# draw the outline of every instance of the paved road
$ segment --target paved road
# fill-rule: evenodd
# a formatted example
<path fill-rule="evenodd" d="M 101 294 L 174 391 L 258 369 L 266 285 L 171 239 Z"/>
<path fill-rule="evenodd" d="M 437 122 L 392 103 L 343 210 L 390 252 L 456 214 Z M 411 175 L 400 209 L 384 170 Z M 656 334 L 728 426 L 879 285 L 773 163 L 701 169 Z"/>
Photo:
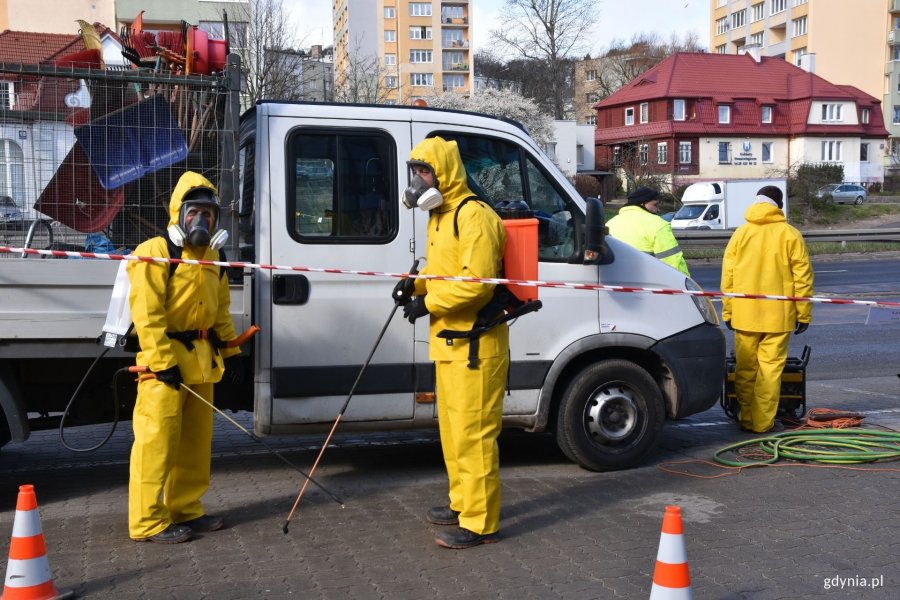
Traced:
<path fill-rule="evenodd" d="M 53 432 L 38 432 L 27 445 L 9 444 L 0 454 L 0 522 L 9 534 L 18 484 L 35 483 L 51 566 L 58 586 L 74 588 L 81 597 L 127 599 L 210 598 L 595 598 L 646 598 L 649 593 L 664 506 L 681 505 L 695 599 L 897 598 L 900 587 L 896 550 L 898 473 L 804 468 L 761 468 L 718 479 L 693 478 L 660 470 L 665 466 L 704 475 L 724 473 L 700 462 L 673 464 L 677 461 L 708 459 L 716 449 L 745 439 L 717 408 L 667 427 L 660 451 L 644 466 L 624 472 L 591 473 L 568 462 L 549 437 L 510 431 L 501 437 L 503 495 L 502 542 L 465 551 L 449 551 L 433 545 L 435 528 L 422 520 L 424 511 L 444 498 L 445 484 L 437 441 L 430 431 L 393 436 L 344 434 L 326 454 L 319 479 L 346 500 L 343 510 L 318 491 L 306 496 L 285 536 L 280 530 L 297 492 L 300 477 L 222 420 L 215 433 L 212 488 L 206 498 L 207 507 L 227 516 L 228 528 L 171 548 L 127 540 L 126 517 L 127 454 L 132 435 L 126 423 L 98 455 L 74 455 L 61 449 Z M 894 376 L 848 380 L 818 380 L 809 383 L 810 405 L 868 411 L 870 424 L 900 429 L 900 382 Z M 309 466 L 322 437 L 271 439 L 296 463 Z M 104 425 L 71 431 L 69 443 L 88 446 L 105 433 Z M 879 590 L 859 587 L 862 577 L 884 583 Z M 845 588 L 824 588 L 838 576 Z"/>

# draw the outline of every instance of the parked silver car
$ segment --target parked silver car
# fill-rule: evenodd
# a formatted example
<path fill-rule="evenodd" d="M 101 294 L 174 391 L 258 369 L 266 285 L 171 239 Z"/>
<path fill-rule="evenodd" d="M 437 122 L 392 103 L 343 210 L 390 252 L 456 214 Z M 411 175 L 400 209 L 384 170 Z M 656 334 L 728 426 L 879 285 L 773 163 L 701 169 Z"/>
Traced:
<path fill-rule="evenodd" d="M 14 199 L 8 196 L 0 196 L 0 227 L 8 229 L 17 229 L 22 228 L 24 216 L 14 200 Z"/>
<path fill-rule="evenodd" d="M 852 203 L 856 205 L 860 205 L 867 200 L 867 191 L 865 187 L 855 184 L 841 183 L 843 184 L 831 184 L 821 187 L 816 193 L 817 198 L 824 198 L 829 195 L 835 203 Z"/>

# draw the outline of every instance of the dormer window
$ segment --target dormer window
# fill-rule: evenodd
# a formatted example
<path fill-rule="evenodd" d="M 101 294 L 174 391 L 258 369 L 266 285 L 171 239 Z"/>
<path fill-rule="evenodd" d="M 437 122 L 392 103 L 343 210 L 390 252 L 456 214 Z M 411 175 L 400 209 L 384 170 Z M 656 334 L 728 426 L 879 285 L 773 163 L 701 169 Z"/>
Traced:
<path fill-rule="evenodd" d="M 768 105 L 763 105 L 761 108 L 761 123 L 772 123 L 773 113 L 773 107 Z"/>
<path fill-rule="evenodd" d="M 863 124 L 868 124 L 870 121 L 870 110 L 867 108 L 863 108 L 860 112 L 860 122 Z"/>
<path fill-rule="evenodd" d="M 625 126 L 629 126 L 634 124 L 634 116 L 635 111 L 634 107 L 630 107 L 625 109 Z"/>
<path fill-rule="evenodd" d="M 724 104 L 720 104 L 718 107 L 718 124 L 729 124 L 731 121 L 731 106 Z"/>
<path fill-rule="evenodd" d="M 684 121 L 686 116 L 686 105 L 684 99 L 673 99 L 673 120 L 678 121 Z"/>
<path fill-rule="evenodd" d="M 838 122 L 842 121 L 842 105 L 835 103 L 824 103 L 822 106 L 822 122 Z"/>

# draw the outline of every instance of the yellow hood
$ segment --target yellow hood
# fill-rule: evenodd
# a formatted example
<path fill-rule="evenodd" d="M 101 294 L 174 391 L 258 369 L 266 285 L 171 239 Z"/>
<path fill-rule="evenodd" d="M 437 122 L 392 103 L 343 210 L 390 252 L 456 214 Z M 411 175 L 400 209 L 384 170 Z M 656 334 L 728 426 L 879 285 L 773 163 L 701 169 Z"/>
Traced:
<path fill-rule="evenodd" d="M 444 202 L 439 209 L 440 213 L 455 209 L 458 204 L 468 197 L 474 195 L 467 185 L 467 176 L 459 153 L 458 144 L 454 141 L 448 141 L 438 137 L 423 140 L 413 148 L 410 154 L 410 161 L 423 162 L 429 165 L 433 170 L 437 179 L 438 189 L 444 198 Z"/>
<path fill-rule="evenodd" d="M 172 194 L 169 204 L 169 212 L 170 220 L 168 226 L 179 223 L 179 216 L 184 197 L 190 191 L 196 188 L 209 188 L 218 199 L 218 192 L 214 185 L 205 177 L 195 172 L 188 171 L 181 176 Z M 214 225 L 218 226 L 218 222 Z"/>

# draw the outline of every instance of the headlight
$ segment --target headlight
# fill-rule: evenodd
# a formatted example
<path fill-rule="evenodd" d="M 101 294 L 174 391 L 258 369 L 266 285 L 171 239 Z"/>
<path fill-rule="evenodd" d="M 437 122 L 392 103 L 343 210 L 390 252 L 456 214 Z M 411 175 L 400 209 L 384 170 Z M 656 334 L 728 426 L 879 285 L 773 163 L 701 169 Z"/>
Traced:
<path fill-rule="evenodd" d="M 706 322 L 718 326 L 719 324 L 717 313 L 709 297 L 705 296 L 691 295 L 692 300 Z M 690 278 L 686 278 L 685 283 L 685 289 L 692 291 L 703 291 L 701 287 Z"/>

